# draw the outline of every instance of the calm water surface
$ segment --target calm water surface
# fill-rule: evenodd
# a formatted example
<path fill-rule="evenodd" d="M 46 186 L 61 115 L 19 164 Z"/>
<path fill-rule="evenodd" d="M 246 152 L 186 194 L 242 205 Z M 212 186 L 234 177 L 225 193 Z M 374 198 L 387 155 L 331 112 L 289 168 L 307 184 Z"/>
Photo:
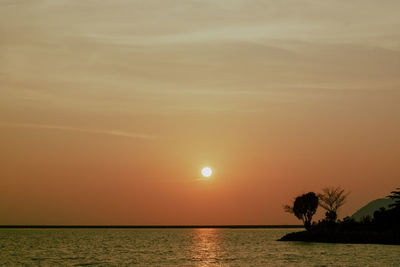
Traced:
<path fill-rule="evenodd" d="M 278 238 L 289 232 L 296 231 L 292 229 L 0 229 L 0 265 L 10 266 L 15 265 L 72 265 L 79 266 L 90 265 L 111 266 L 115 265 L 166 266 L 285 266 L 289 265 L 322 266 L 400 266 L 400 246 L 381 245 L 331 244 L 295 242 L 276 242 Z"/>

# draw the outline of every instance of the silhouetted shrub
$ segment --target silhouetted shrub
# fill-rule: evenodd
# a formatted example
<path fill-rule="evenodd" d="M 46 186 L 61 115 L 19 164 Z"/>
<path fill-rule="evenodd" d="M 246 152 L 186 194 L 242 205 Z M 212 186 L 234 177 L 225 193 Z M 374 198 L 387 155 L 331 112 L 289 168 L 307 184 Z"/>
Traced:
<path fill-rule="evenodd" d="M 302 220 L 306 229 L 309 230 L 311 229 L 311 222 L 312 218 L 316 211 L 318 206 L 318 198 L 314 192 L 310 192 L 308 193 L 300 196 L 296 198 L 296 199 L 293 206 L 293 211 L 295 215 L 298 219 Z"/>

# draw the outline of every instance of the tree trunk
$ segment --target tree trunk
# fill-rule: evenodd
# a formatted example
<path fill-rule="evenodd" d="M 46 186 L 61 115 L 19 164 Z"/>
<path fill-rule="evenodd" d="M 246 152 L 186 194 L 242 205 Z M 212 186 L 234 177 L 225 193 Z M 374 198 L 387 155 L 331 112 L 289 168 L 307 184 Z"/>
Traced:
<path fill-rule="evenodd" d="M 305 229 L 308 231 L 312 230 L 311 229 L 311 220 L 306 220 L 304 223 Z"/>

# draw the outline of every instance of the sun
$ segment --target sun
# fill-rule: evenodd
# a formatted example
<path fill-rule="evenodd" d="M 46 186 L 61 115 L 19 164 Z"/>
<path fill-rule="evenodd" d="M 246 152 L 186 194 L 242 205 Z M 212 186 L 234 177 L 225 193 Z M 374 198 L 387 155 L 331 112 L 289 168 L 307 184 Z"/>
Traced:
<path fill-rule="evenodd" d="M 203 169 L 202 167 L 201 173 L 203 177 L 208 178 L 212 175 L 213 172 L 211 168 L 209 167 L 204 167 Z"/>

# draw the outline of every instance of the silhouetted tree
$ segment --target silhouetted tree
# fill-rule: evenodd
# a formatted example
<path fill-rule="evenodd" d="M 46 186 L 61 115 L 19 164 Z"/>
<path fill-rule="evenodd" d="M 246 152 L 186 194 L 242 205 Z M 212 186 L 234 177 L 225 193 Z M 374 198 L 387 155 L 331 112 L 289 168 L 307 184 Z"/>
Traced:
<path fill-rule="evenodd" d="M 283 209 L 287 212 L 292 213 L 299 219 L 302 220 L 306 230 L 310 230 L 311 228 L 311 222 L 312 218 L 316 211 L 318 207 L 318 199 L 317 195 L 313 192 L 309 192 L 309 193 L 298 196 L 295 200 L 293 204 L 293 207 L 289 205 L 285 205 Z"/>
<path fill-rule="evenodd" d="M 400 188 L 395 188 L 398 190 L 396 191 L 392 191 L 390 195 L 389 195 L 386 197 L 395 201 L 395 203 L 389 205 L 389 207 L 392 207 L 400 209 Z"/>
<path fill-rule="evenodd" d="M 340 207 L 344 204 L 347 197 L 348 197 L 349 193 L 345 193 L 345 191 L 343 188 L 342 190 L 340 186 L 338 187 L 327 187 L 322 189 L 323 193 L 319 194 L 318 195 L 319 201 L 319 205 L 326 210 L 325 217 L 326 215 L 326 220 L 330 222 L 335 222 L 337 219 L 337 212 Z"/>
<path fill-rule="evenodd" d="M 294 214 L 293 209 L 293 204 L 292 206 L 288 205 L 284 205 L 283 208 L 285 211 L 286 212 L 293 214 Z M 294 200 L 293 201 L 294 203 Z"/>

